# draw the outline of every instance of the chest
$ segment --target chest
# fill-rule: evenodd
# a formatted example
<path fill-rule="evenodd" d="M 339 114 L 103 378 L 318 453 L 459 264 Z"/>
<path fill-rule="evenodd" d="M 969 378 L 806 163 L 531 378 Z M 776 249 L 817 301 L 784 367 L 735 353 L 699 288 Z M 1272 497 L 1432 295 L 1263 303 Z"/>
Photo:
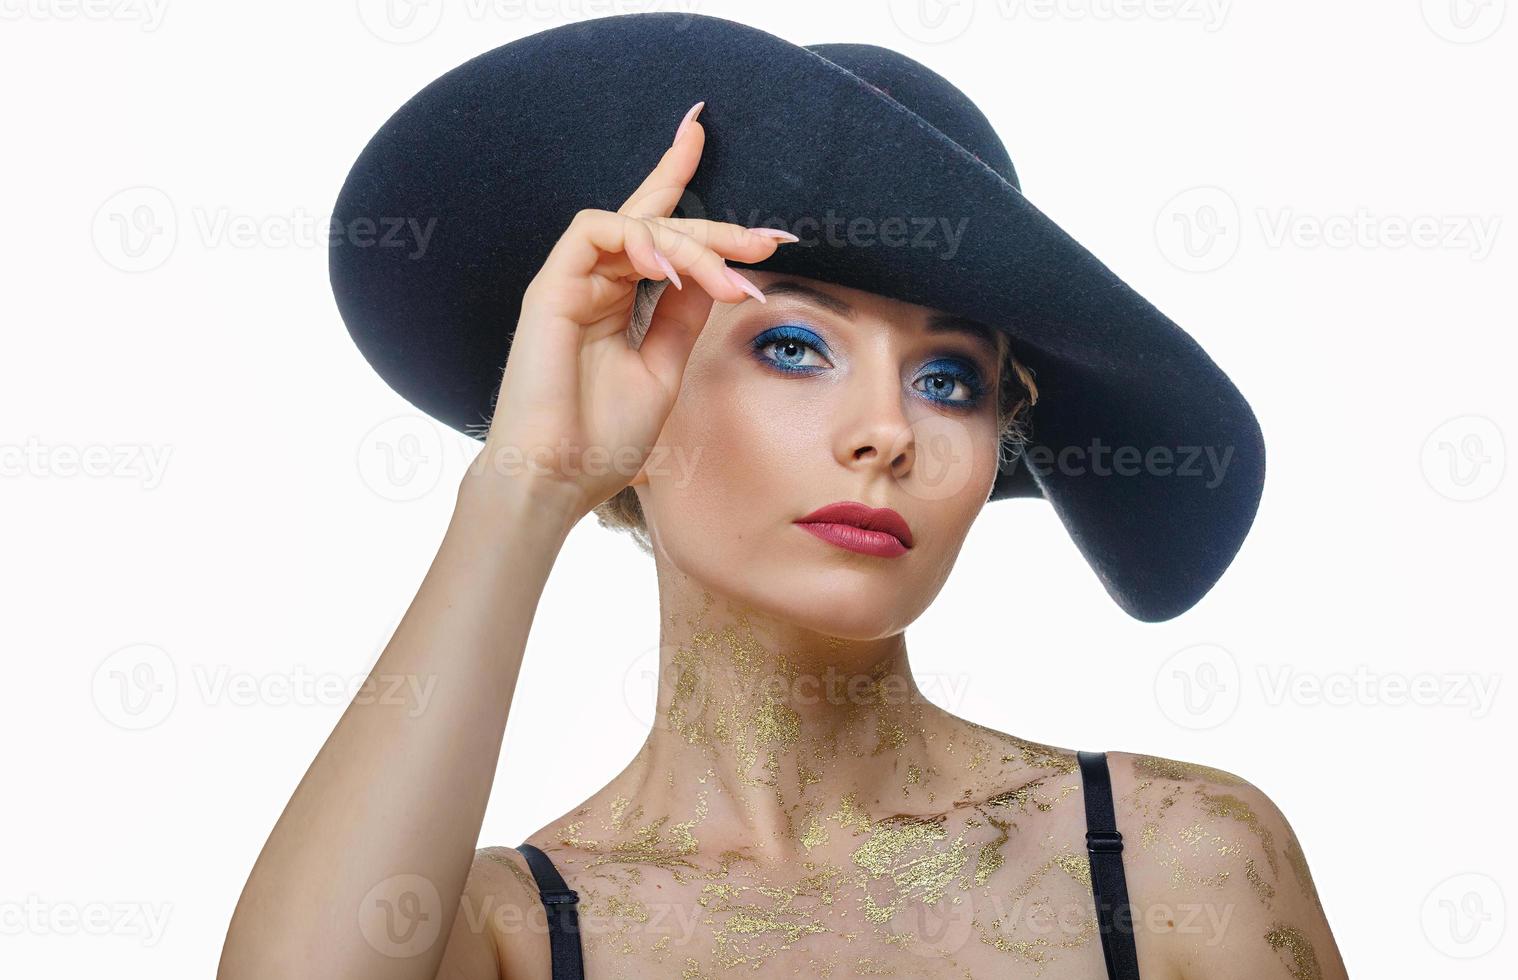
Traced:
<path fill-rule="evenodd" d="M 876 849 L 808 860 L 795 867 L 765 869 L 730 854 L 709 863 L 687 861 L 658 865 L 606 862 L 577 868 L 570 883 L 582 896 L 577 909 L 587 980 L 676 976 L 691 980 L 734 975 L 921 978 L 1038 977 L 1042 980 L 1105 977 L 1085 854 L 1051 835 L 1010 852 L 993 837 L 956 848 L 941 840 L 878 844 Z"/>

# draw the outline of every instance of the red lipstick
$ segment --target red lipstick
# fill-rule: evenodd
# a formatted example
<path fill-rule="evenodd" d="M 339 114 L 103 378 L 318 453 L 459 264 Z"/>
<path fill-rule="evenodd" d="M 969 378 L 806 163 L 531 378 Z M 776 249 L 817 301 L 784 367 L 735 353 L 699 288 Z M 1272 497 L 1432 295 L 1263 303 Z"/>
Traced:
<path fill-rule="evenodd" d="M 873 508 L 855 501 L 841 501 L 821 507 L 794 522 L 803 529 L 829 542 L 853 551 L 883 557 L 898 557 L 912 547 L 913 540 L 909 525 L 900 514 L 889 508 Z"/>

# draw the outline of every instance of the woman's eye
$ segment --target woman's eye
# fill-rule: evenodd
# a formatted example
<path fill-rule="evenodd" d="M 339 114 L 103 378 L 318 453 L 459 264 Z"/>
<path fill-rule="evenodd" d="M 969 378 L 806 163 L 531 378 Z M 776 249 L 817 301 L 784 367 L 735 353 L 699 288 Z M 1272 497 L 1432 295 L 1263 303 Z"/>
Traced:
<path fill-rule="evenodd" d="M 945 374 L 930 374 L 917 380 L 926 383 L 918 389 L 947 401 L 962 401 L 968 399 L 968 386 L 952 376 Z M 952 398 L 957 385 L 966 391 L 965 397 L 959 398 Z"/>
<path fill-rule="evenodd" d="M 784 370 L 805 370 L 830 366 L 823 354 L 825 346 L 817 336 L 809 331 L 796 328 L 775 328 L 760 335 L 754 342 L 754 347 L 762 359 Z"/>
<path fill-rule="evenodd" d="M 949 368 L 922 375 L 913 382 L 913 387 L 929 396 L 931 400 L 955 404 L 959 406 L 970 406 L 978 403 L 984 394 L 985 386 L 979 379 L 977 372 L 951 364 Z"/>
<path fill-rule="evenodd" d="M 830 367 L 826 343 L 811 330 L 786 324 L 765 331 L 753 340 L 753 349 L 760 360 L 780 370 L 802 373 Z M 928 366 L 939 370 L 926 372 L 913 381 L 912 387 L 933 402 L 968 409 L 980 404 L 986 390 L 978 370 L 957 360 L 938 360 Z"/>

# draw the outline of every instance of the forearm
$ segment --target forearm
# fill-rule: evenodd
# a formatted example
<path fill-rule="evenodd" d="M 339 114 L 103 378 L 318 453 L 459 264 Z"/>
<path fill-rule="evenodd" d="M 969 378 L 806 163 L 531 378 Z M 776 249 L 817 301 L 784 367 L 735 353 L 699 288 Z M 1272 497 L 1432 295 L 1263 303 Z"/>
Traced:
<path fill-rule="evenodd" d="M 370 675 L 372 683 L 356 696 L 306 773 L 271 834 L 248 880 L 229 927 L 219 974 L 223 977 L 433 978 L 474 853 L 531 622 L 544 585 L 572 520 L 549 499 L 502 481 L 492 484 L 466 479 L 444 539 L 414 599 Z M 359 924 L 375 902 L 409 902 L 389 878 L 419 874 L 436 888 L 440 909 L 423 893 L 422 907 L 439 938 L 418 955 L 388 956 Z"/>

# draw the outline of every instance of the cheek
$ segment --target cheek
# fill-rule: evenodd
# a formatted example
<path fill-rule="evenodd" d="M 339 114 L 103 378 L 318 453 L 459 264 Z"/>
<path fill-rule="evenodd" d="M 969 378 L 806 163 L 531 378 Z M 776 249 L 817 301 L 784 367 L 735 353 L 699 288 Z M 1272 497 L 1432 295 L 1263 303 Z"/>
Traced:
<path fill-rule="evenodd" d="M 818 419 L 825 418 L 822 387 L 788 383 L 791 379 L 766 376 L 760 366 L 744 363 L 741 354 L 707 358 L 688 367 L 680 395 L 662 432 L 658 448 L 669 462 L 648 474 L 654 514 L 665 549 L 690 554 L 693 548 L 709 554 L 716 543 L 739 552 L 753 544 L 756 557 L 764 553 L 760 542 L 783 531 L 796 516 L 826 501 L 814 498 L 825 489 L 811 485 L 829 457 L 827 435 Z"/>

